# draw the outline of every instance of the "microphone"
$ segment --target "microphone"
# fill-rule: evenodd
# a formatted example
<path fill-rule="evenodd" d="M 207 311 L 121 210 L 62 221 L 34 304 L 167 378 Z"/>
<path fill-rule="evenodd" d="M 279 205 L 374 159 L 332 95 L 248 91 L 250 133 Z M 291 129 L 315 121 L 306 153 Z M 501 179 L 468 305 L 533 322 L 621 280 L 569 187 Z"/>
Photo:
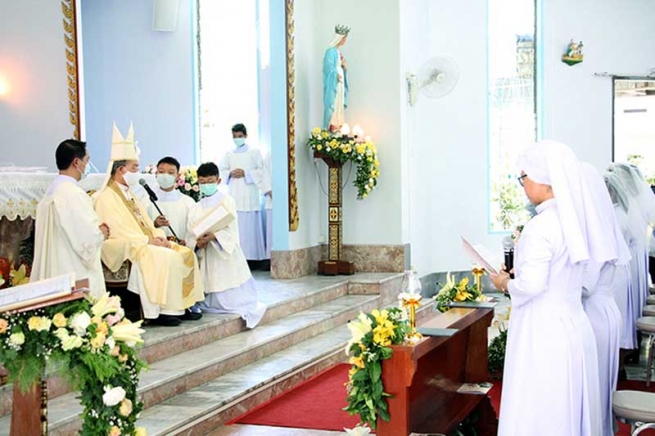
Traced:
<path fill-rule="evenodd" d="M 150 188 L 145 179 L 139 179 L 139 183 L 145 190 L 148 194 L 150 200 L 153 204 L 160 215 L 165 216 L 159 207 L 156 202 L 158 198 L 155 192 Z M 176 241 L 179 241 L 179 239 L 170 225 L 168 227 Z"/>
<path fill-rule="evenodd" d="M 506 266 L 507 271 L 510 275 L 510 279 L 514 279 L 514 274 L 509 272 L 514 268 L 514 242 L 510 236 L 506 236 L 502 239 L 502 243 L 504 254 L 504 262 Z"/>

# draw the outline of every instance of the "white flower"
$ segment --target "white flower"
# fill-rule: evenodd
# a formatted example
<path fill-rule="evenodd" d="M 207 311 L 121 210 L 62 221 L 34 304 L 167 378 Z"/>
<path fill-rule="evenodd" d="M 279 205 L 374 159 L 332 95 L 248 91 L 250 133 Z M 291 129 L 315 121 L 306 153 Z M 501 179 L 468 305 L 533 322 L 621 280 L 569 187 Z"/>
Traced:
<path fill-rule="evenodd" d="M 122 402 L 126 395 L 125 390 L 121 387 L 104 386 L 105 393 L 103 395 L 103 403 L 107 406 L 111 407 L 116 405 Z"/>
<path fill-rule="evenodd" d="M 115 341 L 113 337 L 111 335 L 110 337 L 106 339 L 105 344 L 106 345 L 109 347 L 109 350 L 113 349 L 115 345 Z"/>
<path fill-rule="evenodd" d="M 87 328 L 91 323 L 91 319 L 88 313 L 84 312 L 79 312 L 72 317 L 70 321 L 70 326 L 78 336 L 85 336 Z"/>
<path fill-rule="evenodd" d="M 348 355 L 350 348 L 353 344 L 361 342 L 362 338 L 368 333 L 372 330 L 372 320 L 365 314 L 360 312 L 360 313 L 356 320 L 350 321 L 347 326 L 350 331 L 352 336 L 347 345 L 345 350 Z"/>
<path fill-rule="evenodd" d="M 357 426 L 352 429 L 348 429 L 344 428 L 345 431 L 347 435 L 352 436 L 366 436 L 370 434 L 371 430 L 368 426 L 365 425 L 361 427 L 359 423 Z"/>
<path fill-rule="evenodd" d="M 24 344 L 25 340 L 25 336 L 22 332 L 18 332 L 10 335 L 9 340 L 10 344 L 17 346 Z"/>

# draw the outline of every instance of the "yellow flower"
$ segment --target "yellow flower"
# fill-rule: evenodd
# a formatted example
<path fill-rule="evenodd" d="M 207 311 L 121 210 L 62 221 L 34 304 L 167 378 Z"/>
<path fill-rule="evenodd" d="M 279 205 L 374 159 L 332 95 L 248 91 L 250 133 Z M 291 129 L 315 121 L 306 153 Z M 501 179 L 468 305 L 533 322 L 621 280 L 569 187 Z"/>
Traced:
<path fill-rule="evenodd" d="M 29 276 L 28 278 L 25 264 L 22 264 L 18 270 L 11 270 L 10 275 L 11 281 L 13 286 L 17 286 L 29 283 Z"/>
<path fill-rule="evenodd" d="M 375 167 L 379 167 L 380 165 L 380 164 L 379 160 L 376 159 L 374 163 Z"/>
<path fill-rule="evenodd" d="M 119 412 L 122 416 L 127 417 L 132 413 L 133 408 L 133 404 L 131 400 L 127 398 L 125 398 L 121 403 L 120 407 Z"/>
<path fill-rule="evenodd" d="M 108 326 L 106 322 L 102 321 L 98 324 L 97 325 L 96 333 L 103 334 L 106 336 L 108 333 Z"/>
<path fill-rule="evenodd" d="M 120 347 L 117 345 L 116 345 L 111 349 L 110 354 L 111 355 L 115 357 L 118 357 L 120 353 Z"/>
<path fill-rule="evenodd" d="M 147 436 L 147 433 L 145 428 L 143 427 L 138 427 L 135 429 L 135 433 L 134 436 Z"/>
<path fill-rule="evenodd" d="M 356 367 L 351 367 L 348 374 L 349 378 L 349 380 L 352 380 L 353 376 L 357 373 L 359 369 Z"/>
<path fill-rule="evenodd" d="M 107 434 L 110 436 L 119 436 L 121 435 L 121 431 L 117 426 L 113 426 L 112 428 L 111 426 L 110 432 Z"/>
<path fill-rule="evenodd" d="M 94 316 L 101 318 L 108 314 L 117 312 L 121 307 L 120 302 L 120 298 L 115 296 L 113 297 L 106 291 L 95 303 L 91 310 Z"/>
<path fill-rule="evenodd" d="M 347 326 L 351 333 L 351 338 L 347 344 L 345 350 L 346 354 L 348 354 L 351 346 L 356 343 L 360 343 L 363 337 L 367 334 L 372 331 L 372 322 L 370 318 L 364 314 L 360 313 L 356 320 L 350 321 Z"/>
<path fill-rule="evenodd" d="M 128 355 L 126 354 L 121 354 L 118 358 L 119 362 L 121 363 L 125 363 L 128 359 Z"/>
<path fill-rule="evenodd" d="M 454 302 L 455 301 L 461 302 L 471 298 L 472 297 L 470 293 L 465 290 L 463 290 L 459 289 L 456 294 L 454 298 Z"/>
<path fill-rule="evenodd" d="M 326 131 L 322 131 L 324 132 L 321 132 L 321 137 L 324 139 L 328 138 L 329 135 L 328 134 Z"/>
<path fill-rule="evenodd" d="M 4 334 L 7 331 L 8 323 L 4 318 L 0 318 L 0 334 Z"/>
<path fill-rule="evenodd" d="M 34 316 L 29 318 L 28 322 L 28 326 L 29 330 L 38 331 L 44 331 L 49 330 L 52 323 L 48 318 L 42 317 L 36 317 Z"/>
<path fill-rule="evenodd" d="M 104 344 L 106 340 L 106 335 L 103 333 L 97 333 L 96 335 L 90 342 L 93 349 L 97 349 L 101 348 Z"/>
<path fill-rule="evenodd" d="M 388 312 L 389 311 L 385 310 L 380 311 L 376 309 L 371 312 L 371 314 L 375 319 L 377 324 L 379 325 L 384 323 L 388 318 Z"/>
<path fill-rule="evenodd" d="M 54 315 L 53 319 L 53 323 L 56 327 L 61 328 L 66 326 L 67 322 L 67 320 L 65 316 L 61 313 L 58 313 Z"/>
<path fill-rule="evenodd" d="M 318 151 L 321 151 L 323 147 L 322 146 L 321 144 L 318 144 L 317 147 L 316 147 Z"/>
<path fill-rule="evenodd" d="M 315 135 L 319 135 L 321 132 L 321 128 L 317 127 L 313 129 L 312 133 Z"/>
<path fill-rule="evenodd" d="M 363 354 L 358 357 L 352 356 L 349 361 L 349 363 L 359 368 L 363 368 L 365 367 L 363 358 Z"/>

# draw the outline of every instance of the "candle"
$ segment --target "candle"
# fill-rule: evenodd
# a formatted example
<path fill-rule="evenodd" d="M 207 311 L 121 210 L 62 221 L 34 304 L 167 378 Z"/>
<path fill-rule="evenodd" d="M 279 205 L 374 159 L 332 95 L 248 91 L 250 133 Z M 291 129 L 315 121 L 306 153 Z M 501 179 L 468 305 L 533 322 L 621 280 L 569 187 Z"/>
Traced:
<path fill-rule="evenodd" d="M 342 135 L 347 136 L 350 134 L 350 128 L 348 124 L 344 123 L 341 128 L 340 131 Z"/>

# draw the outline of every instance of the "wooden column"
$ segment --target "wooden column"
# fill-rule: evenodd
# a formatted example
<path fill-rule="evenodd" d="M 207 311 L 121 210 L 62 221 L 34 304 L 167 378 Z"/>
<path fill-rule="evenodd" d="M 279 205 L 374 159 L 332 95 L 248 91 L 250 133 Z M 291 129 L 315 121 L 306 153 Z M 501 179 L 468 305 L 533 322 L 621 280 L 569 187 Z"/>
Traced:
<path fill-rule="evenodd" d="M 315 153 L 315 157 L 320 158 L 328 165 L 328 224 L 329 228 L 328 239 L 328 260 L 318 262 L 318 273 L 324 275 L 351 275 L 355 273 L 354 263 L 347 261 L 341 259 L 342 250 L 342 174 L 343 162 L 339 162 L 321 153 Z"/>
<path fill-rule="evenodd" d="M 47 435 L 47 385 L 43 390 L 44 381 L 33 384 L 35 385 L 26 393 L 21 392 L 16 382 L 14 383 L 13 390 L 13 399 L 10 432 L 10 436 L 37 435 Z"/>

